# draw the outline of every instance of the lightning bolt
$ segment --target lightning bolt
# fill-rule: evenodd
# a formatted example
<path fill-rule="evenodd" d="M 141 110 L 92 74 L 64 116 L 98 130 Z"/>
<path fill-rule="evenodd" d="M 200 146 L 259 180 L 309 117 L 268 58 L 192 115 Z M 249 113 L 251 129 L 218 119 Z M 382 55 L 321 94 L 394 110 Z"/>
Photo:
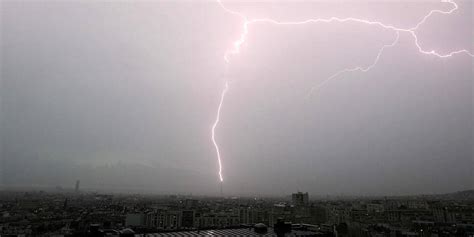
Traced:
<path fill-rule="evenodd" d="M 342 74 L 350 72 L 360 71 L 361 72 L 366 72 L 370 70 L 374 67 L 375 67 L 379 60 L 382 54 L 386 48 L 392 47 L 396 45 L 399 39 L 400 34 L 397 30 L 396 32 L 396 37 L 394 41 L 391 44 L 385 45 L 379 50 L 377 55 L 373 63 L 365 68 L 361 66 L 358 66 L 353 68 L 349 68 L 343 69 L 335 73 L 311 89 L 308 95 L 308 98 L 314 92 L 318 90 L 326 84 L 326 83 Z"/>
<path fill-rule="evenodd" d="M 216 140 L 215 133 L 216 128 L 220 120 L 220 116 L 222 107 L 223 105 L 224 99 L 229 87 L 229 83 L 226 80 L 225 85 L 225 86 L 221 93 L 221 96 L 217 111 L 216 119 L 212 127 L 211 133 L 212 133 L 211 137 L 215 148 L 218 160 L 219 171 L 218 172 L 220 181 L 223 182 L 222 169 L 222 165 L 220 153 L 220 150 Z"/>
<path fill-rule="evenodd" d="M 230 63 L 231 56 L 239 54 L 242 46 L 245 42 L 251 25 L 262 24 L 287 25 L 298 25 L 324 23 L 342 23 L 353 22 L 378 27 L 385 29 L 394 31 L 396 36 L 393 42 L 380 48 L 372 64 L 365 66 L 359 66 L 351 68 L 345 68 L 333 74 L 311 89 L 309 95 L 318 90 L 328 82 L 333 79 L 345 73 L 358 71 L 363 72 L 368 72 L 377 65 L 385 49 L 395 46 L 398 42 L 401 33 L 407 33 L 412 37 L 419 53 L 440 58 L 448 58 L 460 54 L 465 54 L 471 57 L 474 57 L 473 53 L 466 49 L 462 49 L 443 54 L 433 50 L 425 50 L 420 44 L 416 32 L 433 14 L 450 15 L 458 9 L 458 5 L 452 0 L 441 0 L 441 2 L 451 4 L 452 8 L 447 11 L 434 9 L 429 12 L 414 26 L 410 28 L 402 28 L 376 21 L 372 21 L 368 19 L 356 18 L 351 17 L 345 18 L 334 17 L 326 18 L 313 18 L 300 21 L 282 21 L 266 18 L 249 19 L 246 15 L 228 8 L 223 4 L 221 0 L 217 0 L 217 2 L 223 10 L 242 19 L 242 30 L 239 38 L 233 42 L 232 47 L 225 52 L 224 57 L 227 67 Z M 219 177 L 221 182 L 223 182 L 222 169 L 222 162 L 218 144 L 215 138 L 215 132 L 220 120 L 220 116 L 225 96 L 229 88 L 229 82 L 226 80 L 224 88 L 221 93 L 220 101 L 217 110 L 216 118 L 212 126 L 212 141 L 216 150 L 219 167 Z"/>

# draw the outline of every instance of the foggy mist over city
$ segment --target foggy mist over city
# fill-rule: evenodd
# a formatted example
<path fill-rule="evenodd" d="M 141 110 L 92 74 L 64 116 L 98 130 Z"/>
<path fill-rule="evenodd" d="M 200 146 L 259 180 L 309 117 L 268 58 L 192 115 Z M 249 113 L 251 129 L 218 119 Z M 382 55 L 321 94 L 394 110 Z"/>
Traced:
<path fill-rule="evenodd" d="M 285 196 L 298 191 L 308 192 L 312 195 L 394 195 L 445 193 L 473 189 L 474 151 L 473 54 L 474 50 L 473 1 L 454 1 L 459 8 L 447 14 L 434 12 L 416 31 L 420 52 L 412 33 L 353 21 L 281 25 L 262 21 L 249 25 L 245 40 L 235 53 L 244 28 L 245 19 L 272 19 L 278 22 L 298 22 L 316 18 L 357 18 L 380 22 L 398 29 L 412 29 L 432 10 L 448 12 L 454 4 L 437 1 L 185 1 L 20 1 L 0 0 L 1 32 L 0 45 L 0 181 L 1 189 L 73 189 L 77 179 L 82 190 L 139 193 L 216 195 L 222 192 L 227 195 Z M 219 167 L 211 131 L 226 82 L 228 87 L 214 134 L 221 156 L 223 183 L 219 178 Z M 387 45 L 376 64 L 368 70 L 344 72 L 330 80 L 325 80 L 341 70 L 371 66 L 382 48 Z"/>

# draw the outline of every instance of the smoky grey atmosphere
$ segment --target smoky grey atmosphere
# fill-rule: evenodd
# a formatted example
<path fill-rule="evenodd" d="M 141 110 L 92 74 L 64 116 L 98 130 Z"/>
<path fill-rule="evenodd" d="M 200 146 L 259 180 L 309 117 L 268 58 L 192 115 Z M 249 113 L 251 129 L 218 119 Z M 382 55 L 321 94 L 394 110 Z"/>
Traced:
<path fill-rule="evenodd" d="M 314 195 L 390 195 L 446 193 L 474 188 L 474 146 L 473 57 L 462 53 L 445 58 L 420 53 L 411 34 L 401 32 L 397 44 L 385 50 L 376 65 L 368 72 L 345 72 L 310 94 L 310 90 L 341 69 L 372 65 L 381 47 L 390 44 L 397 37 L 394 31 L 371 25 L 348 22 L 319 23 L 294 26 L 259 23 L 249 27 L 245 43 L 227 64 L 223 57 L 243 31 L 242 19 L 226 11 L 215 1 L 131 1 L 109 2 L 87 1 L 16 1 L 0 0 L 1 29 L 0 134 L 0 184 L 2 188 L 25 187 L 55 187 L 72 188 L 78 179 L 82 189 L 133 192 L 213 195 L 220 192 L 216 152 L 211 139 L 211 130 L 225 83 L 230 83 L 215 132 L 222 156 L 223 193 L 234 195 L 283 195 L 304 190 Z M 431 9 L 450 9 L 450 4 L 434 1 L 277 1 L 253 2 L 223 1 L 226 7 L 244 14 L 250 18 L 270 18 L 282 21 L 301 21 L 309 18 L 358 17 L 406 28 L 416 25 Z M 460 8 L 450 15 L 434 14 L 417 31 L 419 43 L 426 51 L 435 50 L 441 54 L 463 49 L 474 52 L 474 34 L 473 1 L 456 1 Z"/>

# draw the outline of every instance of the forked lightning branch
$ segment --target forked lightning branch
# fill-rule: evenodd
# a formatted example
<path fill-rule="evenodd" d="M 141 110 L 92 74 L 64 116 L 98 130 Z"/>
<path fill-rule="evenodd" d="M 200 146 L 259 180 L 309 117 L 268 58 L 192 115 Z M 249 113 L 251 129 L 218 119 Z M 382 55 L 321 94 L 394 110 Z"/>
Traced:
<path fill-rule="evenodd" d="M 227 7 L 221 0 L 216 0 L 222 9 L 230 14 L 240 18 L 242 22 L 241 32 L 239 38 L 232 43 L 232 47 L 227 50 L 224 55 L 224 60 L 228 66 L 230 63 L 231 57 L 240 53 L 242 45 L 246 42 L 250 27 L 256 27 L 261 24 L 286 25 L 286 26 L 308 24 L 320 24 L 343 23 L 349 22 L 368 25 L 375 27 L 383 28 L 394 32 L 394 39 L 392 43 L 384 46 L 379 49 L 378 53 L 370 65 L 362 65 L 351 68 L 345 68 L 336 72 L 310 90 L 310 95 L 327 83 L 329 81 L 347 72 L 356 72 L 354 71 L 366 72 L 376 66 L 383 53 L 386 48 L 395 46 L 398 42 L 400 34 L 406 34 L 410 36 L 419 53 L 440 58 L 449 58 L 458 54 L 465 54 L 474 58 L 474 54 L 465 49 L 461 49 L 443 54 L 435 50 L 425 50 L 422 46 L 418 38 L 417 31 L 430 17 L 437 14 L 444 15 L 450 15 L 458 9 L 458 5 L 453 0 L 442 0 L 440 1 L 451 5 L 450 10 L 445 11 L 436 9 L 432 10 L 427 14 L 418 22 L 409 28 L 402 28 L 381 22 L 368 19 L 351 17 L 347 18 L 332 17 L 328 18 L 313 18 L 300 21 L 281 21 L 269 18 L 263 18 L 251 19 L 242 13 L 233 10 Z M 226 80 L 221 95 L 217 110 L 216 118 L 212 126 L 211 133 L 211 139 L 215 148 L 219 168 L 218 173 L 220 181 L 223 182 L 223 164 L 221 154 L 218 143 L 216 139 L 216 130 L 220 121 L 220 117 L 226 94 L 229 89 L 229 84 Z"/>

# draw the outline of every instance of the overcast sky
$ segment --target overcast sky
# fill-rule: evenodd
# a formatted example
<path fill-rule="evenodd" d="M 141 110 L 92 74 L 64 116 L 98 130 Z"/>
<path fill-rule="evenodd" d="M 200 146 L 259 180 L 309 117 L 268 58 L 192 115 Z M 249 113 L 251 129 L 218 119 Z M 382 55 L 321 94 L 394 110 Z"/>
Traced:
<path fill-rule="evenodd" d="M 80 179 L 82 188 L 113 190 L 129 190 L 170 193 L 216 194 L 219 190 L 218 166 L 210 132 L 225 79 L 230 81 L 230 89 L 225 100 L 217 133 L 222 155 L 225 194 L 285 195 L 295 191 L 307 191 L 311 194 L 394 194 L 439 193 L 474 188 L 473 125 L 473 58 L 463 53 L 446 59 L 420 54 L 409 34 L 401 33 L 399 43 L 384 52 L 377 66 L 367 73 L 355 72 L 343 74 L 308 97 L 311 88 L 343 68 L 371 65 L 382 45 L 390 44 L 397 37 L 393 31 L 357 23 L 324 23 L 295 26 L 279 26 L 265 23 L 252 25 L 240 54 L 232 56 L 227 72 L 223 56 L 242 31 L 242 19 L 226 12 L 214 1 L 154 1 L 120 2 L 76 1 L 11 1 L 1 0 L 1 89 L 0 94 L 1 182 L 6 186 L 53 186 L 73 187 L 75 180 Z M 452 6 L 445 2 L 414 1 L 358 1 L 238 2 L 224 2 L 225 6 L 254 18 L 265 17 L 281 20 L 301 20 L 318 17 L 356 17 L 381 21 L 400 27 L 413 27 L 432 9 L 448 10 Z M 425 49 L 445 53 L 463 48 L 474 51 L 474 33 L 473 2 L 458 0 L 459 10 L 450 15 L 433 15 L 418 31 L 420 43 Z"/>

